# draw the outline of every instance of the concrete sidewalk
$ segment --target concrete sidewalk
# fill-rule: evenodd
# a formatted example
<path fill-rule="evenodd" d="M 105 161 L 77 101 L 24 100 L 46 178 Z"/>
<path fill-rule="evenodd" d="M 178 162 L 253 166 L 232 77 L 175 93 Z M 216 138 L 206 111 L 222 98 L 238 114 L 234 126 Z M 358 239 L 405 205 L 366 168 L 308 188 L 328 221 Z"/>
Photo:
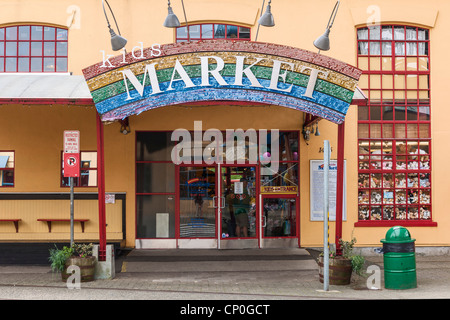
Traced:
<path fill-rule="evenodd" d="M 0 299 L 55 300 L 77 299 L 166 300 L 186 299 L 191 300 L 238 300 L 342 299 L 450 299 L 450 256 L 428 256 L 416 255 L 417 275 L 418 288 L 403 290 L 392 290 L 384 289 L 384 284 L 382 255 L 367 257 L 366 266 L 376 265 L 380 266 L 381 286 L 378 290 L 368 289 L 365 278 L 354 276 L 350 286 L 330 286 L 329 292 L 323 292 L 323 284 L 319 282 L 318 265 L 305 249 L 213 250 L 133 250 L 128 255 L 116 257 L 116 277 L 111 280 L 99 280 L 81 284 L 81 290 L 69 290 L 59 275 L 51 272 L 49 266 L 0 266 Z"/>

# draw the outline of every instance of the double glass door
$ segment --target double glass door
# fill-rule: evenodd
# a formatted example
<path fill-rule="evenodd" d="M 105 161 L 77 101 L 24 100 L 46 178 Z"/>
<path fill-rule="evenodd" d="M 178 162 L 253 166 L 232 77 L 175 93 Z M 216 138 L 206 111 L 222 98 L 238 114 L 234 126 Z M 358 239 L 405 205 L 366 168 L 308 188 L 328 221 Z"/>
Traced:
<path fill-rule="evenodd" d="M 209 166 L 180 166 L 179 170 L 178 233 L 179 243 L 178 247 L 191 246 L 215 248 L 256 248 L 270 245 L 271 239 L 290 238 L 297 236 L 296 229 L 297 206 L 295 197 L 278 197 L 261 195 L 259 191 L 259 177 L 256 166 L 223 165 Z"/>

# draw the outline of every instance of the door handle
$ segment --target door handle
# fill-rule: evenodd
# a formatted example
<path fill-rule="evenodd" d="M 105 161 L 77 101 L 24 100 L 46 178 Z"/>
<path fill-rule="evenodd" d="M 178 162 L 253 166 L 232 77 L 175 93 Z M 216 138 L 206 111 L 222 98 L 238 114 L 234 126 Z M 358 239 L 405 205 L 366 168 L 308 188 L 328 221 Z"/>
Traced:
<path fill-rule="evenodd" d="M 265 216 L 263 216 L 263 222 L 264 222 L 262 226 L 264 229 L 266 227 L 267 219 L 267 217 Z"/>
<path fill-rule="evenodd" d="M 222 210 L 225 206 L 225 198 L 223 195 L 221 198 L 221 204 L 220 208 L 222 208 Z"/>
<path fill-rule="evenodd" d="M 218 206 L 216 204 L 216 200 L 217 196 L 213 196 L 213 206 L 214 208 L 218 208 Z"/>

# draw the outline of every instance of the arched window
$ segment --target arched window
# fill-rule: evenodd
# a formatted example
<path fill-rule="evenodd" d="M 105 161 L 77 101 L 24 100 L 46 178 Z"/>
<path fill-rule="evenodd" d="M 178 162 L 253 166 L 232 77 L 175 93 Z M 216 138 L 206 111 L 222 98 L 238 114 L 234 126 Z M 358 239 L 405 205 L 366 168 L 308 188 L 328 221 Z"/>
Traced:
<path fill-rule="evenodd" d="M 68 72 L 68 33 L 67 29 L 40 25 L 17 25 L 0 28 L 0 72 L 10 73 L 23 72 Z"/>
<path fill-rule="evenodd" d="M 358 107 L 358 136 L 359 150 L 358 154 L 359 174 L 358 200 L 359 214 L 359 224 L 381 224 L 398 223 L 418 225 L 431 221 L 431 166 L 430 95 L 429 76 L 430 78 L 429 31 L 418 27 L 391 25 L 363 27 L 357 30 L 358 60 L 358 67 L 364 71 L 359 84 L 368 97 L 368 104 Z"/>
<path fill-rule="evenodd" d="M 244 40 L 250 41 L 250 28 L 241 26 L 225 24 L 209 23 L 201 24 L 189 25 L 189 35 L 191 40 L 197 40 L 195 41 L 210 39 L 221 39 Z M 183 42 L 188 41 L 187 27 L 178 27 L 176 31 L 176 42 Z"/>

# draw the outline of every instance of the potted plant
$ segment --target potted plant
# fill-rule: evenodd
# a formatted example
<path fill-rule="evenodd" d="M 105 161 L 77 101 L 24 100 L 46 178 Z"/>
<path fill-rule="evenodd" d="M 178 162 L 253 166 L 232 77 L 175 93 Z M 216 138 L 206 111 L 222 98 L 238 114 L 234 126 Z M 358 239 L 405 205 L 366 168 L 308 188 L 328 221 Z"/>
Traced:
<path fill-rule="evenodd" d="M 50 255 L 49 260 L 51 263 L 51 267 L 54 272 L 61 272 L 62 280 L 65 283 L 72 273 L 67 274 L 67 268 L 72 265 L 78 266 L 80 269 L 80 281 L 83 282 L 93 281 L 94 277 L 96 257 L 92 256 L 93 243 L 89 244 L 74 244 L 70 247 L 65 246 L 61 249 L 58 249 L 55 245 L 55 249 L 50 249 Z"/>
<path fill-rule="evenodd" d="M 346 285 L 350 284 L 351 278 L 352 273 L 354 272 L 359 275 L 362 275 L 363 267 L 365 260 L 361 255 L 357 255 L 353 254 L 353 247 L 356 242 L 356 238 L 352 238 L 352 241 L 345 241 L 341 239 L 339 240 L 342 250 L 342 255 L 338 256 L 335 251 L 331 251 L 329 257 L 329 285 Z M 318 259 L 319 269 L 319 279 L 323 284 L 323 275 L 324 263 L 323 254 L 322 252 Z"/>

